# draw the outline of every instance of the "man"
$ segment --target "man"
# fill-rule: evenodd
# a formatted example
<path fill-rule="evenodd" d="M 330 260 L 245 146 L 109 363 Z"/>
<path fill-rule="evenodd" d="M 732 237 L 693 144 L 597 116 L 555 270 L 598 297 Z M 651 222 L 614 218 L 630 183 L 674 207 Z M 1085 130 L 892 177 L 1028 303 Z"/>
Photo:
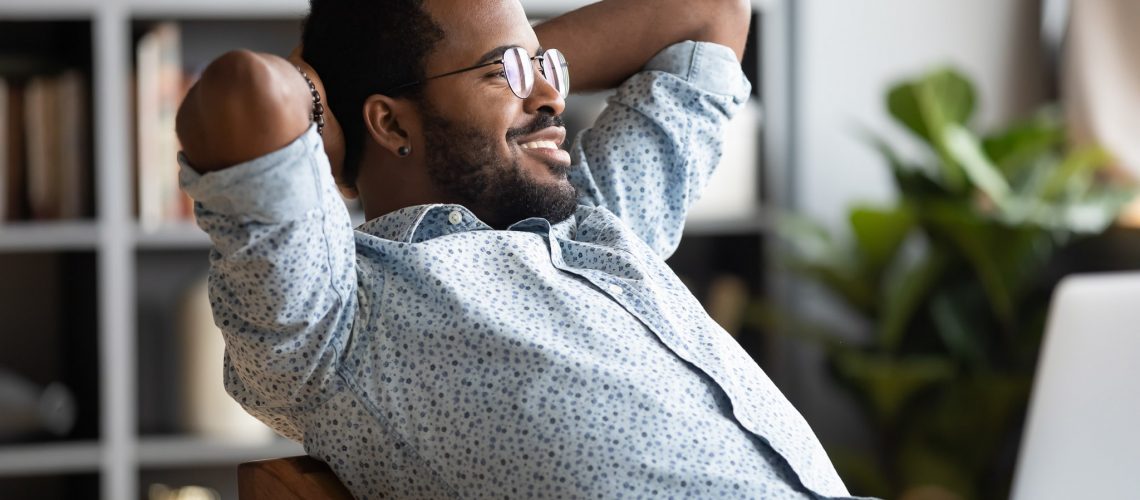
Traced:
<path fill-rule="evenodd" d="M 815 498 L 848 494 L 810 428 L 742 349 L 712 321 L 663 261 L 677 245 L 686 210 L 718 161 L 722 126 L 749 94 L 739 63 L 748 29 L 749 5 L 743 0 L 610 0 L 582 8 L 532 29 L 517 0 L 313 0 L 299 55 L 293 61 L 241 51 L 225 55 L 208 68 L 179 111 L 183 187 L 195 200 L 198 223 L 214 239 L 210 290 L 216 320 L 227 337 L 227 388 L 246 409 L 329 464 L 359 498 L 562 497 Z M 594 128 L 583 133 L 569 152 L 561 149 L 567 63 L 579 91 L 621 86 Z M 335 187 L 361 200 L 368 221 L 354 231 Z"/>

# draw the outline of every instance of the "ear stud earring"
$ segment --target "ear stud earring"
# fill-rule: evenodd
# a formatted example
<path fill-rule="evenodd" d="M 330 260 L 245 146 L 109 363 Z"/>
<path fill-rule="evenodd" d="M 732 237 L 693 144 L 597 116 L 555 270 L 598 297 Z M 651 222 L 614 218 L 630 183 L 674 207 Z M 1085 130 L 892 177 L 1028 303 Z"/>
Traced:
<path fill-rule="evenodd" d="M 411 151 L 409 147 L 405 146 L 402 146 L 398 148 L 397 152 L 398 156 L 403 157 L 407 157 L 410 153 Z"/>

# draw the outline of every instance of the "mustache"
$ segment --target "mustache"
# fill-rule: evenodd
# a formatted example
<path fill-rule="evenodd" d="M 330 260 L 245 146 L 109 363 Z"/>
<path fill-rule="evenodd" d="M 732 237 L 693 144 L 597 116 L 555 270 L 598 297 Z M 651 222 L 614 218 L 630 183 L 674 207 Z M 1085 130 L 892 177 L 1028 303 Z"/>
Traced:
<path fill-rule="evenodd" d="M 536 133 L 547 128 L 554 127 L 564 127 L 564 122 L 562 117 L 546 111 L 541 111 L 539 115 L 531 123 L 524 127 L 508 130 L 507 135 L 507 139 L 513 139 Z"/>

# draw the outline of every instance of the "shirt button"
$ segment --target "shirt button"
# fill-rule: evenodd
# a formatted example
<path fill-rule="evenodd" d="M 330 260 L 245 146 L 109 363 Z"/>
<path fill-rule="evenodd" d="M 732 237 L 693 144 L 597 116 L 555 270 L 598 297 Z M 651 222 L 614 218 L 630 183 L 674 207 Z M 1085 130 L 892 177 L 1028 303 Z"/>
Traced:
<path fill-rule="evenodd" d="M 449 224 L 455 225 L 461 223 L 463 219 L 462 215 L 458 210 L 450 212 L 448 218 Z"/>
<path fill-rule="evenodd" d="M 608 289 L 612 295 L 622 295 L 624 292 L 623 288 L 615 284 L 608 285 Z"/>

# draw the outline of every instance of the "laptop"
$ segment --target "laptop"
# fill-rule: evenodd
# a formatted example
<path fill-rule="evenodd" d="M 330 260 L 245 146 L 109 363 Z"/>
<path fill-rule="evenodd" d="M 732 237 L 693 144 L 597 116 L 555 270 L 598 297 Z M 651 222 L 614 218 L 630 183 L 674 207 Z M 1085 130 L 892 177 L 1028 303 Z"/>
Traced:
<path fill-rule="evenodd" d="M 1083 499 L 1140 499 L 1140 273 L 1074 275 L 1063 280 L 1053 296 L 1040 358 L 1030 401 L 1028 417 L 1016 468 L 1011 498 L 1016 500 Z"/>

